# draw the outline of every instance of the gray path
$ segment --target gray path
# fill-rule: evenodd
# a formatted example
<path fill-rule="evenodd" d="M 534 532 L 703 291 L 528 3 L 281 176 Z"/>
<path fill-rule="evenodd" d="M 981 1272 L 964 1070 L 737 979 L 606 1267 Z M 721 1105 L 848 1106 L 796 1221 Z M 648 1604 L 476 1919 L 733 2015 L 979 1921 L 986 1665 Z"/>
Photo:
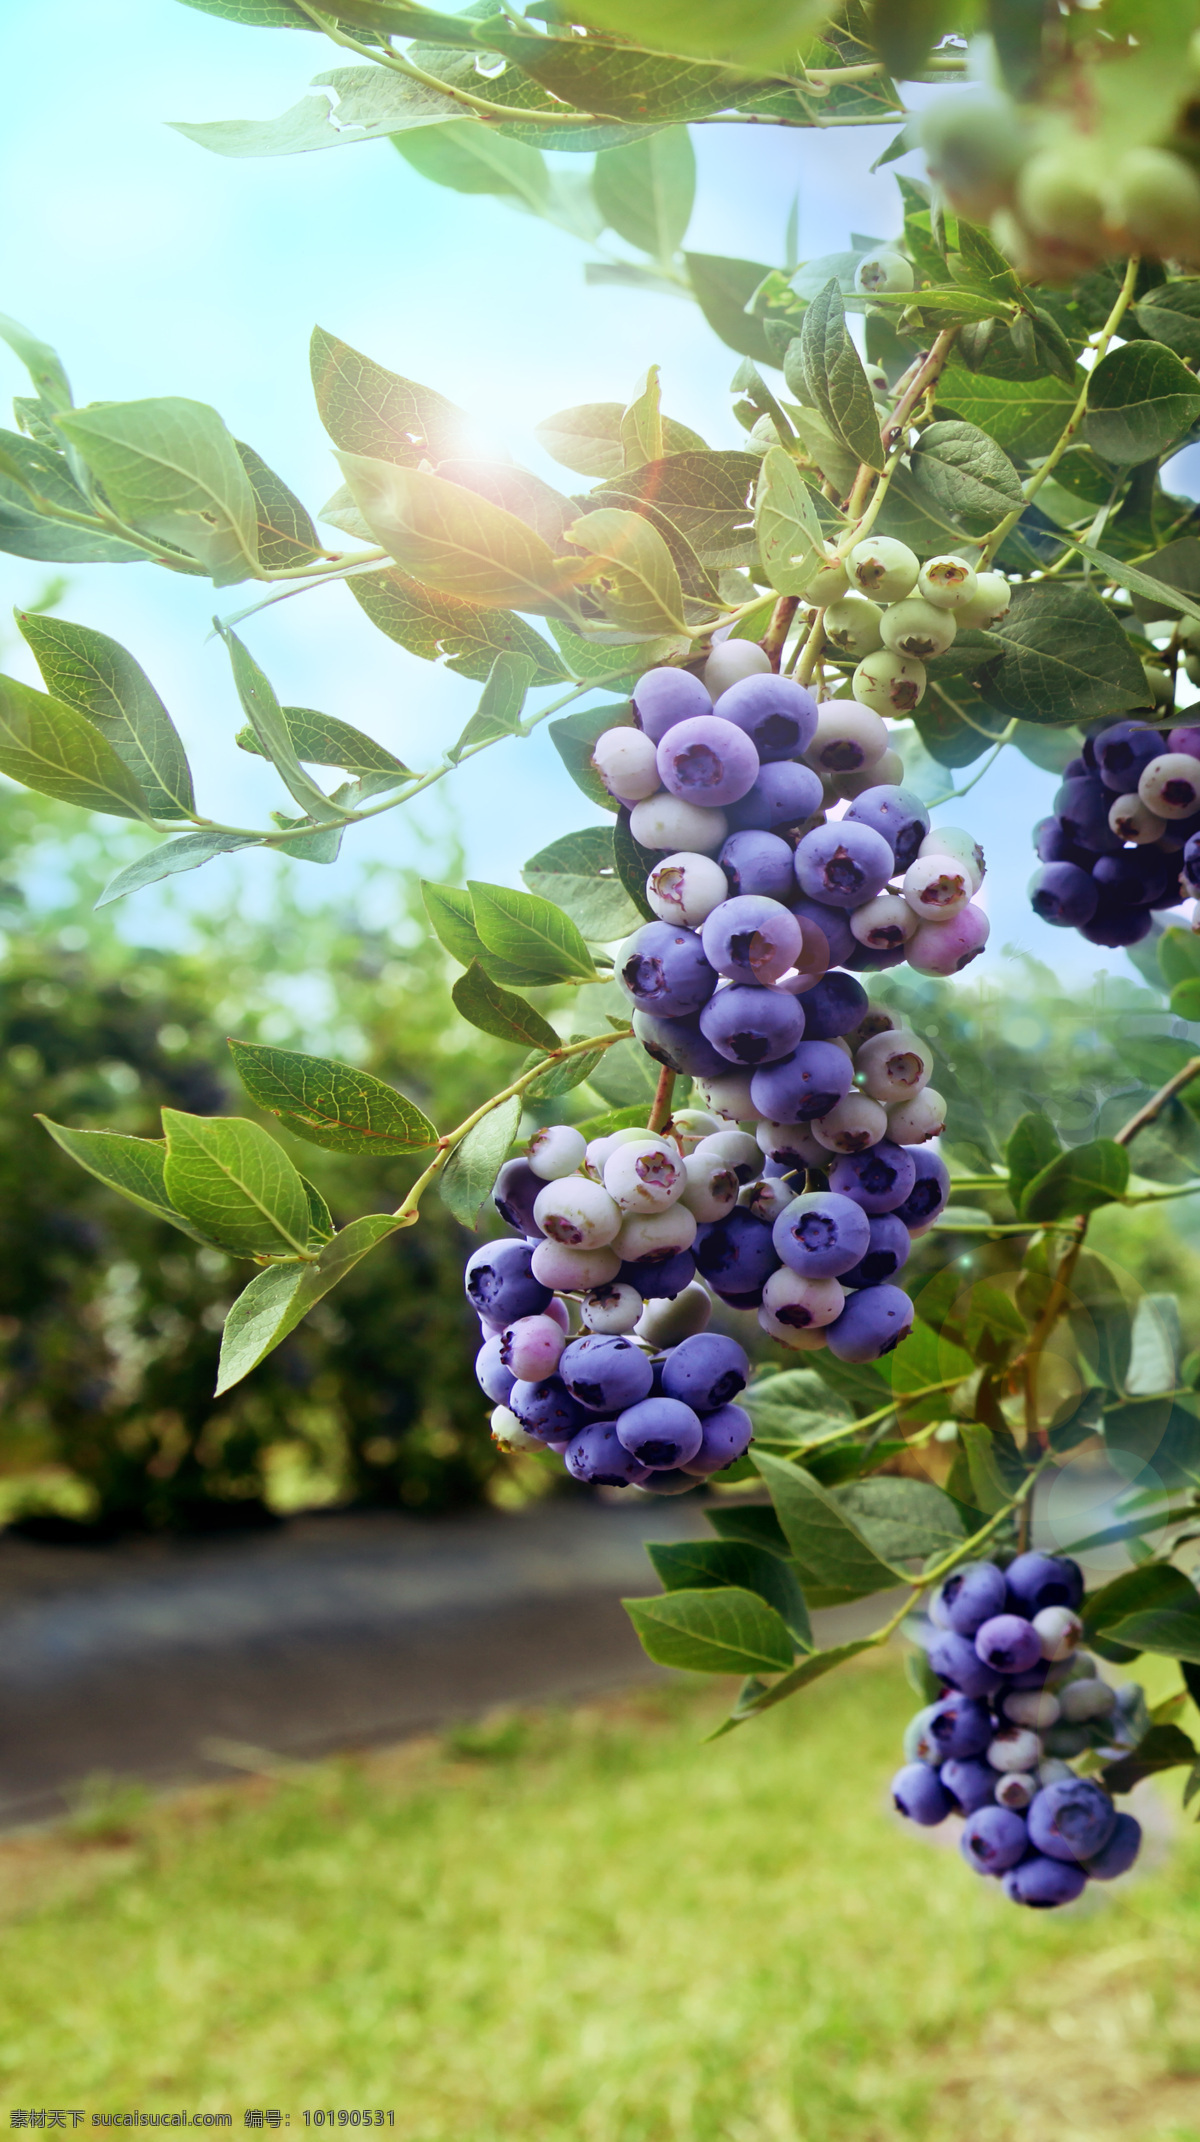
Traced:
<path fill-rule="evenodd" d="M 705 1530 L 699 1510 L 639 1500 L 635 1507 L 562 1502 L 511 1515 L 483 1513 L 424 1523 L 391 1514 L 310 1516 L 266 1534 L 194 1542 L 148 1541 L 101 1549 L 48 1548 L 0 1536 L 0 1825 L 37 1821 L 60 1810 L 73 1785 L 101 1770 L 161 1784 L 223 1772 L 211 1743 L 229 1742 L 291 1758 L 413 1734 L 498 1704 L 580 1695 L 653 1675 L 618 1601 L 622 1593 L 655 1589 L 642 1541 Z"/>

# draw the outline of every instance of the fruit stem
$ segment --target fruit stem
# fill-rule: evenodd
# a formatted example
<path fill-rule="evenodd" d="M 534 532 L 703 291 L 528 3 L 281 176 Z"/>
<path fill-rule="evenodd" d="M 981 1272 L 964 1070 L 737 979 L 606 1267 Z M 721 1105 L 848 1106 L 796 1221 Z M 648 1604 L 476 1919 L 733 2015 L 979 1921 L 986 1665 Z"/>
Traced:
<path fill-rule="evenodd" d="M 811 681 L 824 644 L 824 607 L 814 611 L 800 658 L 794 674 L 797 682 L 806 687 Z"/>
<path fill-rule="evenodd" d="M 783 649 L 799 603 L 799 596 L 780 596 L 775 606 L 768 629 L 759 643 L 770 660 L 772 671 L 779 673 Z"/>
<path fill-rule="evenodd" d="M 676 1075 L 665 1067 L 660 1072 L 654 1102 L 647 1125 L 648 1132 L 661 1135 L 671 1123 L 672 1101 Z"/>

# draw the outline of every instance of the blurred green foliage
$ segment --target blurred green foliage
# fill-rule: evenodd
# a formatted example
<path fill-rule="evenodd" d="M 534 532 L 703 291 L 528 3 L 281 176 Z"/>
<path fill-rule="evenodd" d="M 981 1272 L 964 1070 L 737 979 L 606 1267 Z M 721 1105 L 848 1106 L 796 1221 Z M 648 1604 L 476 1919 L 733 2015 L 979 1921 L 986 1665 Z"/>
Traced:
<path fill-rule="evenodd" d="M 222 1318 L 248 1273 L 236 1260 L 191 1245 L 78 1170 L 33 1122 L 35 1108 L 70 1124 L 158 1136 L 161 1103 L 198 1113 L 251 1113 L 224 1042 L 230 1033 L 341 1055 L 404 1087 L 442 1124 L 453 1124 L 513 1072 L 521 1051 L 467 1029 L 454 1017 L 442 951 L 430 936 L 411 873 L 380 869 L 363 880 L 359 910 L 302 901 L 298 866 L 273 873 L 268 906 L 236 874 L 220 906 L 179 908 L 164 898 L 120 924 L 170 934 L 176 946 L 136 944 L 91 903 L 129 837 L 102 823 L 82 833 L 77 813 L 6 789 L 0 800 L 0 1165 L 0 1508 L 44 1533 L 69 1532 L 80 1519 L 96 1529 L 193 1529 L 265 1520 L 270 1508 L 332 1499 L 432 1512 L 513 1488 L 513 1467 L 494 1453 L 472 1365 L 479 1338 L 460 1286 L 468 1237 L 435 1201 L 418 1229 L 395 1236 L 235 1392 L 212 1401 Z M 348 1160 L 287 1138 L 269 1118 L 342 1224 L 363 1211 L 395 1207 L 420 1162 Z"/>

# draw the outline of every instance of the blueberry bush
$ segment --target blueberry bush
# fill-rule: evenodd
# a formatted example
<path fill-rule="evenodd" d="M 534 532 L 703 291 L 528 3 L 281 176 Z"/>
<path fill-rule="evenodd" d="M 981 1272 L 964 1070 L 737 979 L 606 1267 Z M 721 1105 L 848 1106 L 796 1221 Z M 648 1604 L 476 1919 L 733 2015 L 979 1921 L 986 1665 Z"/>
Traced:
<path fill-rule="evenodd" d="M 961 1811 L 967 1856 L 1024 1904 L 1056 1905 L 1132 1863 L 1137 1826 L 1110 1801 L 1152 1771 L 1200 1761 L 1176 1717 L 1200 1670 L 1200 1598 L 1176 1561 L 1200 1508 L 1200 1382 L 1166 1302 L 1138 1294 L 1100 1244 L 1107 1216 L 1195 1191 L 1200 948 L 1183 906 L 1200 881 L 1200 733 L 1181 719 L 1200 656 L 1200 535 L 1164 468 L 1200 427 L 1200 152 L 1195 0 L 1056 9 L 878 0 L 873 8 L 590 0 L 584 25 L 553 4 L 452 16 L 390 0 L 190 0 L 245 24 L 321 35 L 350 55 L 280 120 L 184 128 L 205 148 L 233 156 L 303 153 L 385 135 L 433 183 L 506 195 L 593 245 L 592 278 L 680 290 L 738 355 L 730 441 L 714 446 L 665 413 L 653 364 L 630 399 L 562 408 L 537 427 L 540 446 L 582 489 L 474 453 L 461 409 L 318 328 L 312 348 L 314 394 L 344 482 L 318 516 L 352 547 L 324 545 L 304 504 L 210 408 L 181 398 L 75 406 L 60 358 L 15 322 L 2 325 L 35 387 L 0 440 L 0 541 L 18 554 L 74 563 L 148 561 L 223 588 L 266 582 L 259 600 L 220 620 L 246 749 L 274 764 L 287 800 L 265 828 L 205 816 L 171 717 L 133 656 L 98 631 L 39 614 L 18 619 L 47 689 L 0 681 L 0 772 L 62 800 L 138 822 L 161 837 L 117 872 L 104 903 L 251 844 L 327 862 L 352 828 L 542 724 L 602 823 L 562 833 L 524 865 L 525 887 L 427 884 L 429 928 L 454 963 L 461 1018 L 516 1053 L 501 1088 L 447 1129 L 375 1071 L 241 1036 L 232 1060 L 254 1104 L 297 1138 L 343 1155 L 423 1162 L 395 1208 L 336 1223 L 324 1198 L 260 1122 L 163 1107 L 161 1140 L 46 1122 L 63 1152 L 195 1244 L 258 1267 L 225 1319 L 217 1392 L 233 1390 L 373 1251 L 415 1226 L 430 1192 L 471 1228 L 492 1201 L 504 1226 L 466 1264 L 496 1442 L 605 1490 L 703 1495 L 714 1538 L 651 1550 L 663 1593 L 629 1605 L 645 1649 L 663 1664 L 744 1676 L 728 1731 L 905 1626 L 925 1698 L 896 1800 L 918 1822 Z M 1129 954 L 1148 991 L 1101 1021 L 1128 1075 L 1071 1112 L 1081 1065 L 1003 1078 L 1000 1046 L 950 1053 L 960 973 L 986 951 L 982 853 L 939 814 L 1012 748 L 1064 776 L 1054 821 L 1038 829 L 1037 911 Z M 689 251 L 693 125 L 873 126 L 896 119 L 884 163 L 923 150 L 925 177 L 901 175 L 895 234 L 808 262 L 719 260 Z M 280 704 L 242 632 L 263 604 L 341 579 L 377 631 L 483 687 L 459 735 L 417 771 L 337 716 Z M 1045 1558 L 1029 1546 L 1036 1493 L 1104 1451 L 1134 1483 L 1116 1520 Z M 1146 1652 L 1179 1660 L 1183 1687 L 1155 1711 L 1106 1687 L 1093 1656 L 1126 1666 Z M 895 1592 L 871 1634 L 822 1650 L 809 1611 Z M 1086 1596 L 1074 1554 L 1123 1541 L 1133 1568 Z M 564 174 L 546 148 L 593 158 Z"/>

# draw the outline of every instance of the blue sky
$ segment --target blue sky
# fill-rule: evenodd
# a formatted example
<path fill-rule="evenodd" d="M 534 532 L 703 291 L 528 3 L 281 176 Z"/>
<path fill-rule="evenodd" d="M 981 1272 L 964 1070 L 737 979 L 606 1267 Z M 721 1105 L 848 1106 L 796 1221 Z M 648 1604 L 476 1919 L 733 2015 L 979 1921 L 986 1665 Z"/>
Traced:
<path fill-rule="evenodd" d="M 651 361 L 662 365 L 665 408 L 717 444 L 738 442 L 726 388 L 737 361 L 686 302 L 584 285 L 582 246 L 487 197 L 462 197 L 424 183 L 385 142 L 266 162 L 221 160 L 169 130 L 168 121 L 270 116 L 287 107 L 334 56 L 320 38 L 231 26 L 170 0 L 59 0 L 50 51 L 43 9 L 4 10 L 0 62 L 11 92 L 0 154 L 2 197 L 21 206 L 5 220 L 0 305 L 59 347 L 80 401 L 181 393 L 210 403 L 317 509 L 339 479 L 308 388 L 306 346 L 315 320 L 395 369 L 432 384 L 471 411 L 484 434 L 557 482 L 531 435 L 539 418 L 572 403 L 623 398 Z M 223 650 L 207 637 L 212 609 L 231 614 L 248 598 L 148 566 L 75 569 L 62 613 L 111 633 L 135 652 L 172 709 L 194 764 L 203 809 L 242 822 L 281 801 L 271 773 L 232 748 L 238 718 Z M 799 192 L 801 254 L 809 257 L 841 247 L 852 229 L 888 236 L 899 224 L 894 180 L 867 171 L 888 130 L 817 134 L 717 125 L 694 130 L 701 179 L 689 245 L 769 261 L 780 257 L 789 202 Z M 485 753 L 412 809 L 351 833 L 337 865 L 322 871 L 257 855 L 214 864 L 177 887 L 203 901 L 213 873 L 237 871 L 249 897 L 264 896 L 272 872 L 289 867 L 315 895 L 349 890 L 365 858 L 415 860 L 452 818 L 465 844 L 470 874 L 513 883 L 526 855 L 595 815 L 567 778 L 546 735 Z M 405 654 L 370 628 L 345 589 L 332 588 L 277 606 L 244 629 L 283 700 L 322 707 L 382 738 L 418 767 L 466 720 L 478 688 Z M 993 972 L 1006 944 L 1031 950 L 1073 979 L 1124 962 L 1036 922 L 1025 903 L 1030 824 L 1048 809 L 1055 782 L 1012 753 L 969 798 L 941 814 L 976 831 L 988 847 Z M 0 603 L 28 602 L 47 577 L 39 566 L 0 556 Z M 177 927 L 155 889 L 135 896 L 125 926 L 142 939 Z M 0 346 L 0 395 L 27 391 L 23 371 Z M 5 667 L 33 680 L 32 664 L 0 623 Z"/>

